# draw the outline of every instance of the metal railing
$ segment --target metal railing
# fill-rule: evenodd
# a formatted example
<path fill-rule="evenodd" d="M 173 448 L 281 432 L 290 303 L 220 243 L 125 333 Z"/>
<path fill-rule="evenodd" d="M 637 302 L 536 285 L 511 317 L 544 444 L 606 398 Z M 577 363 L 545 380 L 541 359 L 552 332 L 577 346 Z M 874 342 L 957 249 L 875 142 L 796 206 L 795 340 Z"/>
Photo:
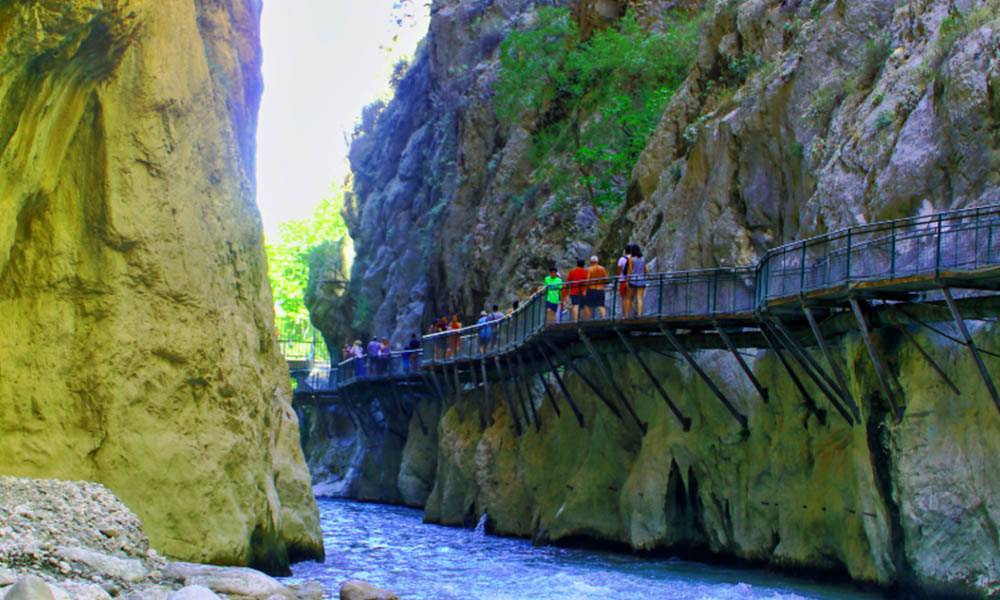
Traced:
<path fill-rule="evenodd" d="M 632 284 L 644 284 L 643 310 L 624 314 L 619 277 L 560 284 L 559 291 L 577 284 L 604 294 L 593 306 L 580 306 L 579 321 L 613 323 L 649 319 L 691 320 L 752 319 L 756 313 L 773 303 L 822 291 L 839 292 L 856 283 L 871 282 L 888 285 L 910 284 L 923 278 L 928 280 L 959 272 L 968 274 L 982 268 L 1000 266 L 1000 204 L 846 228 L 772 249 L 754 266 L 637 275 L 630 277 Z M 546 289 L 539 289 L 513 312 L 497 320 L 423 336 L 421 353 L 393 352 L 383 366 L 369 358 L 347 360 L 338 365 L 327 379 L 342 387 L 361 378 L 391 377 L 410 372 L 420 366 L 482 357 L 508 351 L 528 341 L 547 327 L 573 322 L 572 312 L 562 300 L 554 312 L 546 307 Z"/>
<path fill-rule="evenodd" d="M 959 270 L 968 271 L 1000 264 L 1000 206 L 987 206 L 851 227 L 778 247 L 767 252 L 759 263 L 757 305 L 763 309 L 768 303 L 826 290 L 843 288 L 855 283 L 900 280 L 922 277 L 939 277 L 943 272 Z"/>
<path fill-rule="evenodd" d="M 331 391 L 359 380 L 370 380 L 416 374 L 421 363 L 420 358 L 422 351 L 418 349 L 391 352 L 384 356 L 371 356 L 353 357 L 331 366 L 311 369 L 307 375 L 296 373 L 296 391 Z"/>
<path fill-rule="evenodd" d="M 617 277 L 589 280 L 582 284 L 564 283 L 556 286 L 560 292 L 574 285 L 586 286 L 589 292 L 582 295 L 585 303 L 591 289 L 599 292 L 599 299 L 590 306 L 585 304 L 578 307 L 578 318 L 574 321 L 569 297 L 560 300 L 555 311 L 548 310 L 546 301 L 547 289 L 540 289 L 515 311 L 501 319 L 423 336 L 423 365 L 481 357 L 505 352 L 523 343 L 549 325 L 577 322 L 617 322 L 643 319 L 712 318 L 752 317 L 755 306 L 755 267 L 737 267 L 679 272 L 646 274 L 627 277 L 626 285 L 643 287 L 642 309 L 633 299 L 628 315 L 624 315 L 625 301 L 618 287 L 624 279 Z"/>

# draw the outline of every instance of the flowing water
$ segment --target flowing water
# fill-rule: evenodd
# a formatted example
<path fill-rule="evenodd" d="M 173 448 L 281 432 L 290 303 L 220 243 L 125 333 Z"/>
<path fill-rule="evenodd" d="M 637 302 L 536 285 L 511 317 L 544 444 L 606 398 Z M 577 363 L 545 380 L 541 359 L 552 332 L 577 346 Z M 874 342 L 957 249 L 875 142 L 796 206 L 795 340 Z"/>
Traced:
<path fill-rule="evenodd" d="M 422 524 L 422 511 L 405 508 L 337 500 L 319 500 L 327 557 L 325 563 L 305 562 L 293 566 L 293 575 L 285 581 L 320 581 L 330 597 L 336 597 L 340 584 L 347 579 L 358 579 L 392 591 L 405 600 L 470 600 L 602 600 L 632 598 L 647 600 L 727 600 L 874 599 L 879 597 L 853 590 L 783 578 L 767 572 L 724 568 L 683 561 L 588 550 L 532 546 L 529 541 L 485 536 L 481 525 L 473 530 Z"/>

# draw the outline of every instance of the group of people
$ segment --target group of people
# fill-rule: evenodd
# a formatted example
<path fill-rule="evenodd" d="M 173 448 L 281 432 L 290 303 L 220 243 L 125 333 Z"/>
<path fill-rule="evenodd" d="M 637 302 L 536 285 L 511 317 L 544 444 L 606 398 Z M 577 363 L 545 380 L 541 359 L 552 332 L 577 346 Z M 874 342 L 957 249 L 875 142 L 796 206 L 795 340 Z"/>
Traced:
<path fill-rule="evenodd" d="M 612 280 L 596 255 L 590 257 L 589 264 L 582 259 L 577 260 L 575 268 L 563 279 L 556 265 L 552 265 L 538 290 L 545 293 L 546 321 L 551 323 L 558 319 L 559 311 L 568 309 L 574 322 L 583 319 L 607 319 L 606 287 L 610 279 L 616 283 L 616 291 L 621 297 L 622 314 L 624 318 L 642 315 L 644 294 L 646 286 L 647 263 L 638 244 L 628 243 L 616 264 L 616 274 Z M 359 339 L 343 348 L 343 359 L 358 358 L 355 362 L 356 375 L 363 376 L 368 372 L 375 374 L 385 374 L 389 372 L 390 350 L 388 339 L 373 337 L 365 348 Z M 482 355 L 497 344 L 498 330 L 497 325 L 485 326 L 515 312 L 519 306 L 519 301 L 515 299 L 509 311 L 501 312 L 498 304 L 492 304 L 492 311 L 482 310 L 476 323 L 479 327 L 477 332 L 478 352 Z M 436 360 L 458 355 L 462 341 L 459 335 L 437 336 L 431 348 Z M 435 334 L 462 329 L 462 324 L 457 314 L 453 314 L 450 319 L 445 315 L 432 322 L 426 333 Z M 403 352 L 403 370 L 416 369 L 417 352 L 421 347 L 421 342 L 413 333 Z"/>
<path fill-rule="evenodd" d="M 605 295 L 605 286 L 609 277 L 606 269 L 599 262 L 597 255 L 590 257 L 589 268 L 584 268 L 585 262 L 581 259 L 577 260 L 576 268 L 572 269 L 563 281 L 556 265 L 552 265 L 539 290 L 545 289 L 547 322 L 556 322 L 560 308 L 569 307 L 573 321 L 578 321 L 582 315 L 584 319 L 606 318 Z M 639 245 L 630 243 L 625 246 L 623 254 L 618 260 L 616 273 L 617 291 L 621 297 L 623 318 L 642 314 L 644 293 L 647 283 L 646 279 L 647 265 Z"/>
<path fill-rule="evenodd" d="M 360 377 L 369 374 L 388 374 L 390 367 L 391 350 L 388 338 L 373 336 L 371 340 L 367 345 L 363 347 L 361 340 L 355 340 L 352 344 L 346 343 L 341 352 L 343 361 L 354 358 L 355 375 Z M 421 343 L 416 334 L 411 334 L 410 339 L 404 349 L 403 356 L 403 370 L 416 369 L 417 352 L 421 348 Z"/>

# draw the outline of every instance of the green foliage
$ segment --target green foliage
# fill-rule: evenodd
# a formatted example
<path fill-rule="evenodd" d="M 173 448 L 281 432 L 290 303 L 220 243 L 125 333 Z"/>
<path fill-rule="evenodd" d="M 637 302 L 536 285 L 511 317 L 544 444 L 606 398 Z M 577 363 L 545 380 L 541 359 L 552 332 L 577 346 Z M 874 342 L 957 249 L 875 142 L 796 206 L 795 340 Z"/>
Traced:
<path fill-rule="evenodd" d="M 343 205 L 343 196 L 339 190 L 331 190 L 330 194 L 323 198 L 310 218 L 299 220 L 290 220 L 280 224 L 278 239 L 265 244 L 276 314 L 276 326 L 284 339 L 304 339 L 309 336 L 309 316 L 303 301 L 303 295 L 308 282 L 310 252 L 326 242 L 345 239 L 347 231 L 341 212 Z"/>
<path fill-rule="evenodd" d="M 876 130 L 880 131 L 887 128 L 893 124 L 893 119 L 891 115 L 885 111 L 881 111 L 876 117 L 874 124 Z"/>
<path fill-rule="evenodd" d="M 565 163 L 576 166 L 578 182 L 587 189 L 590 199 L 599 207 L 613 207 L 622 202 L 630 172 L 658 122 L 667 101 L 687 75 L 696 49 L 698 17 L 686 15 L 677 18 L 661 32 L 651 33 L 642 29 L 632 15 L 628 15 L 617 25 L 583 39 L 567 8 L 542 8 L 537 26 L 529 30 L 511 33 L 500 48 L 500 68 L 493 98 L 499 119 L 535 122 L 531 161 L 560 197 L 567 196 L 574 185 L 573 178 L 565 176 Z"/>

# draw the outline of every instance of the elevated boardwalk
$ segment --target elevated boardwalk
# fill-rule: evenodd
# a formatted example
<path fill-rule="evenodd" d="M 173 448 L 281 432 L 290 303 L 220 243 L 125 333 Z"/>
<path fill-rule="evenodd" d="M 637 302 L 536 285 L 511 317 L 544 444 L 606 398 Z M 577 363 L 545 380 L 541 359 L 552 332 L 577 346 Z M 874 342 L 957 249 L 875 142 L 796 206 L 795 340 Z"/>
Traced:
<path fill-rule="evenodd" d="M 642 312 L 623 315 L 615 277 L 600 281 L 605 291 L 604 312 L 573 323 L 569 311 L 547 315 L 543 291 L 534 294 L 515 312 L 497 321 L 424 337 L 420 353 L 394 353 L 386 359 L 353 359 L 326 370 L 297 375 L 296 401 L 309 403 L 363 400 L 370 394 L 384 392 L 402 404 L 414 394 L 432 394 L 445 402 L 468 386 L 488 392 L 489 385 L 500 385 L 511 408 L 516 429 L 523 429 L 513 402 L 518 399 L 525 426 L 532 422 L 531 411 L 526 411 L 519 382 L 539 376 L 547 395 L 558 412 L 555 395 L 543 373 L 550 373 L 582 426 L 583 420 L 562 380 L 562 373 L 573 372 L 619 417 L 646 429 L 613 378 L 605 355 L 629 352 L 686 430 L 691 425 L 642 358 L 645 352 L 668 353 L 688 363 L 744 428 L 748 420 L 700 367 L 693 352 L 704 349 L 729 350 L 766 403 L 767 393 L 737 349 L 760 348 L 773 351 L 810 407 L 823 420 L 828 405 L 851 425 L 861 422 L 858 404 L 848 391 L 846 374 L 825 339 L 852 329 L 861 333 L 880 382 L 882 396 L 897 419 L 902 416 L 901 387 L 869 334 L 873 328 L 896 327 L 956 394 L 960 391 L 910 333 L 907 326 L 922 326 L 947 336 L 930 323 L 953 321 L 960 335 L 950 337 L 968 348 L 999 411 L 1000 397 L 963 319 L 1000 316 L 1000 204 L 849 228 L 771 249 L 753 266 L 648 274 Z M 576 364 L 580 358 L 592 358 L 598 372 L 583 372 Z M 802 379 L 811 380 L 826 400 L 811 397 Z M 485 427 L 492 409 L 480 403 L 480 420 Z M 616 392 L 611 399 L 602 390 L 601 379 Z M 818 347 L 826 365 L 814 357 L 809 348 Z"/>

